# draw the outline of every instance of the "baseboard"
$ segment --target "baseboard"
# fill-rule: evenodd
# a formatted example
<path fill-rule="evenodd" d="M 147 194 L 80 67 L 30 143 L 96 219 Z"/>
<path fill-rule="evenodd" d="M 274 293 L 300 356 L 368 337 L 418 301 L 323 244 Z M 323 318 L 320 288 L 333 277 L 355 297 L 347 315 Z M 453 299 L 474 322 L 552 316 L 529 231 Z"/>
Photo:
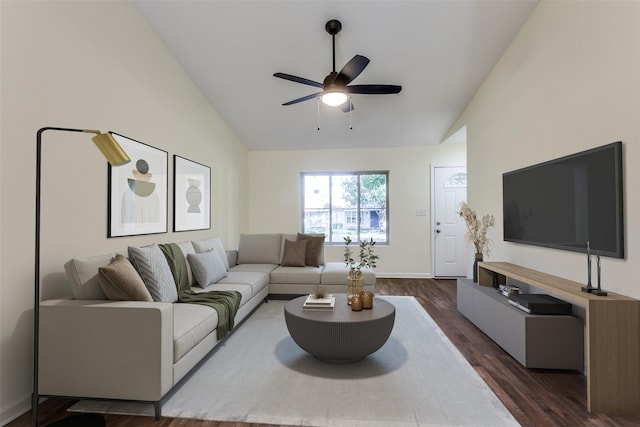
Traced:
<path fill-rule="evenodd" d="M 403 278 L 412 279 L 428 279 L 434 277 L 429 273 L 384 273 L 376 272 L 376 278 L 393 279 L 399 279 Z"/>
<path fill-rule="evenodd" d="M 31 400 L 30 396 L 25 398 L 14 402 L 10 404 L 5 407 L 3 406 L 0 411 L 0 425 L 3 426 L 23 415 L 31 410 Z"/>

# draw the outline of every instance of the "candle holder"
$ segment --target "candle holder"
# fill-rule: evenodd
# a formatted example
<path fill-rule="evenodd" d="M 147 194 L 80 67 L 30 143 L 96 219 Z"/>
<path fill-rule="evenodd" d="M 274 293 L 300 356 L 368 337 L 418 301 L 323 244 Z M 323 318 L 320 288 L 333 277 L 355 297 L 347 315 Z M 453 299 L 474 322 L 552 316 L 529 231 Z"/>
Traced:
<path fill-rule="evenodd" d="M 370 291 L 364 291 L 360 293 L 361 304 L 363 309 L 371 309 L 373 305 L 373 293 Z"/>

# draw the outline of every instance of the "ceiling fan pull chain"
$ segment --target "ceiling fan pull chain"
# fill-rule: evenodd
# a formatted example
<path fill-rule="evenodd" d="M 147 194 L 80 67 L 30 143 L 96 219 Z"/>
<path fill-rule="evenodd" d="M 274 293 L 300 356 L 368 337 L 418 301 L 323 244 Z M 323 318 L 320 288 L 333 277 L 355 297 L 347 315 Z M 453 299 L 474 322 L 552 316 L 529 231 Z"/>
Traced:
<path fill-rule="evenodd" d="M 319 132 L 320 128 L 320 98 L 318 98 L 317 101 L 317 129 Z"/>
<path fill-rule="evenodd" d="M 348 102 L 350 107 L 349 112 L 349 129 L 351 130 L 353 129 L 352 124 L 352 113 L 353 109 L 351 103 L 351 96 L 348 97 Z"/>

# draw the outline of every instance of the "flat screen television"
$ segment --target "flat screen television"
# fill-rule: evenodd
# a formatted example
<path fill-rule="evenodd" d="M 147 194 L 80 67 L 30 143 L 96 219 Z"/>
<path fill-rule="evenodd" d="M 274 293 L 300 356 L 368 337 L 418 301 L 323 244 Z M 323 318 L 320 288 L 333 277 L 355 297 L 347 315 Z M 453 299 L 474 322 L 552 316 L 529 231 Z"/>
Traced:
<path fill-rule="evenodd" d="M 505 241 L 585 253 L 588 241 L 592 254 L 624 259 L 623 177 L 622 166 L 622 142 L 616 142 L 503 174 L 503 228 Z"/>

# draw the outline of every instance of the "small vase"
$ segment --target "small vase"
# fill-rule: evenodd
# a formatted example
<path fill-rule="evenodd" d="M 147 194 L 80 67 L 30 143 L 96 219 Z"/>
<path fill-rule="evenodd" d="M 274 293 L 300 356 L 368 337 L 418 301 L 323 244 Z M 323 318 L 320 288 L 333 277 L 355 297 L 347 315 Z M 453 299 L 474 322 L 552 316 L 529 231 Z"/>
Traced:
<path fill-rule="evenodd" d="M 353 296 L 359 296 L 364 289 L 364 280 L 361 272 L 354 271 L 349 273 L 347 279 L 347 301 L 350 306 L 351 300 Z"/>
<path fill-rule="evenodd" d="M 477 282 L 478 280 L 478 262 L 484 261 L 483 260 L 483 254 L 481 253 L 476 253 L 474 257 L 473 270 L 473 282 Z"/>

